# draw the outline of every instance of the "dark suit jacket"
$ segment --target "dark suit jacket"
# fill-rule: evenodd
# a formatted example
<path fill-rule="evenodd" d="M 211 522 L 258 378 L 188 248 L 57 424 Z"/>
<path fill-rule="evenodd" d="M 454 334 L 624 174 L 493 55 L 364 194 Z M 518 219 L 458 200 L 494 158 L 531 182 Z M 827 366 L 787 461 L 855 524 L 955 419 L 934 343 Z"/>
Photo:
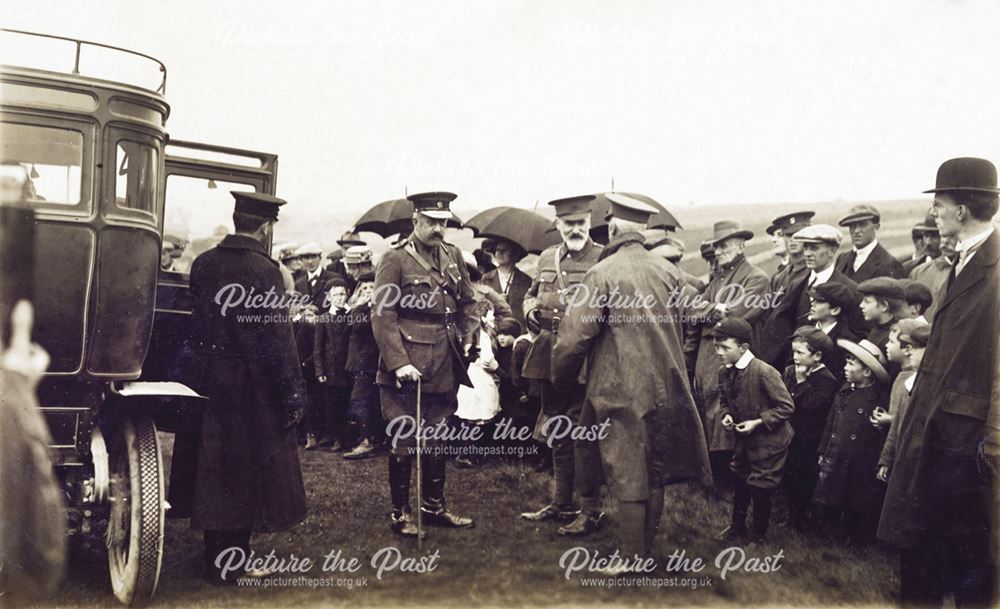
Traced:
<path fill-rule="evenodd" d="M 522 331 L 526 331 L 523 303 L 526 294 L 530 288 L 532 283 L 531 277 L 515 267 L 513 273 L 507 293 L 504 294 L 500 285 L 498 270 L 493 270 L 483 275 L 482 283 L 492 288 L 497 292 L 504 295 L 512 311 L 514 317 L 521 325 Z"/>
<path fill-rule="evenodd" d="M 983 462 L 983 453 L 993 458 L 997 440 L 1000 403 L 993 392 L 997 370 L 997 335 L 1000 330 L 1000 232 L 994 231 L 968 262 L 965 268 L 945 287 L 924 356 L 917 373 L 906 417 L 902 418 L 894 466 L 890 478 L 877 537 L 891 545 L 904 548 L 920 547 L 932 532 L 958 544 L 971 543 L 989 534 L 989 505 L 993 500 L 989 485 L 998 485 L 996 477 Z M 966 507 L 956 513 L 957 501 Z"/>
<path fill-rule="evenodd" d="M 859 284 L 868 279 L 885 276 L 900 279 L 908 277 L 903 271 L 903 265 L 890 254 L 881 244 L 877 244 L 862 266 L 856 272 L 852 269 L 855 258 L 855 253 L 853 249 L 839 255 L 835 263 L 836 270 Z"/>
<path fill-rule="evenodd" d="M 798 326 L 811 323 L 807 318 L 809 306 L 809 298 L 806 287 L 810 274 L 808 271 L 793 280 L 786 293 L 777 305 L 758 321 L 759 331 L 755 333 L 753 348 L 756 355 L 776 368 L 783 369 L 791 360 L 791 346 L 789 338 Z M 833 283 L 841 283 L 855 292 L 858 284 L 835 269 L 828 282 Z M 846 312 L 849 321 L 860 317 L 860 309 L 856 305 Z"/>
<path fill-rule="evenodd" d="M 322 311 L 328 309 L 324 305 L 326 283 L 335 277 L 337 274 L 325 269 L 321 269 L 315 284 L 311 286 L 308 280 L 308 276 L 304 274 L 295 281 L 295 290 L 301 294 L 309 296 L 309 302 Z"/>

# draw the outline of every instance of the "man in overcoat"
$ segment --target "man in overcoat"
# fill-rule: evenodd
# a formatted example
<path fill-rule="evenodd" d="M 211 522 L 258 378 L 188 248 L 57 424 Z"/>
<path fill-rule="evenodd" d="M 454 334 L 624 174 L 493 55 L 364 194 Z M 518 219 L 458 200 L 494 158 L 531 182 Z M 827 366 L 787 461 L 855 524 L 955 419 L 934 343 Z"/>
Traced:
<path fill-rule="evenodd" d="M 993 521 L 1000 457 L 1000 402 L 993 392 L 997 375 L 997 338 L 1000 315 L 1000 236 L 992 222 L 998 208 L 997 170 L 993 164 L 983 159 L 961 158 L 945 161 L 938 171 L 932 211 L 943 238 L 957 237 L 958 260 L 950 280 L 946 283 L 912 392 L 907 415 L 901 424 L 894 465 L 889 481 L 878 533 L 880 540 L 901 549 L 901 599 L 904 605 L 940 605 L 946 595 L 953 594 L 957 606 L 996 606 L 996 556 L 990 553 L 991 534 L 996 533 Z"/>
<path fill-rule="evenodd" d="M 403 433 L 402 421 L 417 421 L 418 383 L 422 426 L 437 426 L 456 411 L 458 384 L 472 386 L 466 371 L 473 331 L 479 326 L 474 290 L 459 249 L 443 240 L 447 220 L 451 217 L 450 204 L 458 195 L 444 191 L 410 195 L 414 205 L 413 232 L 384 254 L 376 267 L 374 292 L 371 303 L 371 324 L 380 353 L 377 377 L 382 413 L 394 436 L 389 461 L 389 479 L 392 508 L 390 528 L 399 535 L 411 537 L 419 534 L 409 505 L 410 481 L 416 445 L 416 433 Z M 429 439 L 422 461 L 422 496 L 419 500 L 424 522 L 437 526 L 466 528 L 474 526 L 474 520 L 448 512 L 444 494 L 446 455 L 440 442 Z"/>
<path fill-rule="evenodd" d="M 557 381 L 574 381 L 587 358 L 586 399 L 583 419 L 611 423 L 598 445 L 610 489 L 618 501 L 622 557 L 649 557 L 662 513 L 665 485 L 682 481 L 712 482 L 704 436 L 685 370 L 683 347 L 682 306 L 675 297 L 684 286 L 677 267 L 644 248 L 641 232 L 654 209 L 625 195 L 609 194 L 612 203 L 609 215 L 609 241 L 599 261 L 585 274 L 579 294 L 571 301 L 553 351 L 553 378 Z"/>
<path fill-rule="evenodd" d="M 768 288 L 768 275 L 747 260 L 744 254 L 745 243 L 754 237 L 753 232 L 743 229 L 741 222 L 734 220 L 724 220 L 714 224 L 712 242 L 716 257 L 717 272 L 712 278 L 702 295 L 703 302 L 710 309 L 700 324 L 701 334 L 695 367 L 694 395 L 702 414 L 709 451 L 712 455 L 714 471 L 724 477 L 728 476 L 728 467 L 734 443 L 734 434 L 722 426 L 718 382 L 718 374 L 722 365 L 716 355 L 710 331 L 716 322 L 724 317 L 740 317 L 752 325 L 768 310 L 764 299 Z"/>
<path fill-rule="evenodd" d="M 287 309 L 279 305 L 268 308 L 250 308 L 247 297 L 236 302 L 233 289 L 282 297 L 285 291 L 279 265 L 268 256 L 265 244 L 270 242 L 272 228 L 283 200 L 257 193 L 232 192 L 237 199 L 233 216 L 235 234 L 228 235 L 215 247 L 197 257 L 192 265 L 190 279 L 193 310 L 191 386 L 208 399 L 203 406 L 193 493 L 192 528 L 204 530 L 207 577 L 214 583 L 224 583 L 215 557 L 228 547 L 238 547 L 248 552 L 251 532 L 270 532 L 288 529 L 306 517 L 306 502 L 293 426 L 301 419 L 307 399 Z M 268 322 L 249 319 L 246 315 L 269 316 Z"/>

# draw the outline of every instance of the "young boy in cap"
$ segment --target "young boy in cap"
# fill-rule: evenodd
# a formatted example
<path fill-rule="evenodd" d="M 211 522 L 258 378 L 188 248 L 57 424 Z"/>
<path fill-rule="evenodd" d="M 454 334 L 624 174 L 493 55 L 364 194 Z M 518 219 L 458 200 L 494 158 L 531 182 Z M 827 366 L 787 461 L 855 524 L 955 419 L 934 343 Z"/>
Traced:
<path fill-rule="evenodd" d="M 338 274 L 327 281 L 325 302 L 320 303 L 323 307 L 322 314 L 318 316 L 314 337 L 313 357 L 314 369 L 317 380 L 325 389 L 322 436 L 317 444 L 321 447 L 330 446 L 331 452 L 339 452 L 346 442 L 347 410 L 351 384 L 351 378 L 345 368 L 350 334 L 346 309 L 347 289 L 343 280 Z"/>
<path fill-rule="evenodd" d="M 795 330 L 792 340 L 792 352 L 793 364 L 784 369 L 783 380 L 794 401 L 794 412 L 790 419 L 794 434 L 790 445 L 786 466 L 784 483 L 788 496 L 789 516 L 792 527 L 801 530 L 807 523 L 811 502 L 817 479 L 817 461 L 818 449 L 833 399 L 841 383 L 825 365 L 826 359 L 835 348 L 832 340 L 821 330 L 812 326 L 802 326 Z"/>
<path fill-rule="evenodd" d="M 930 334 L 930 326 L 917 320 L 904 320 L 899 323 L 899 334 L 896 342 L 900 345 L 900 351 L 904 359 L 903 370 L 894 382 L 890 400 L 889 421 L 889 430 L 880 455 L 876 477 L 880 481 L 887 482 L 895 457 L 899 430 L 907 413 L 910 395 L 916 379 L 916 372 L 922 360 Z"/>
<path fill-rule="evenodd" d="M 904 291 L 905 308 L 904 311 L 905 318 L 909 318 L 918 319 L 926 323 L 929 323 L 923 314 L 931 305 L 933 301 L 933 295 L 930 289 L 925 285 L 913 279 L 905 279 L 900 281 Z"/>
<path fill-rule="evenodd" d="M 849 327 L 849 312 L 857 307 L 857 296 L 853 289 L 844 284 L 832 281 L 814 286 L 809 290 L 810 302 L 809 318 L 817 328 L 829 337 L 832 343 L 841 338 L 855 342 L 859 339 Z M 844 382 L 844 368 L 845 358 L 843 352 L 835 348 L 826 354 L 825 365 L 838 381 L 838 385 Z"/>
<path fill-rule="evenodd" d="M 819 449 L 819 474 L 813 501 L 826 511 L 826 519 L 838 529 L 838 533 L 851 543 L 861 545 L 873 540 L 884 495 L 884 487 L 873 477 L 882 447 L 882 433 L 870 423 L 875 409 L 885 403 L 883 387 L 890 381 L 879 348 L 866 339 L 856 343 L 840 339 L 836 344 L 847 353 L 845 368 L 846 381 L 837 394 L 830 412 Z"/>
<path fill-rule="evenodd" d="M 858 287 L 858 291 L 862 298 L 860 305 L 860 309 L 865 320 L 872 325 L 866 339 L 877 346 L 880 351 L 884 351 L 892 325 L 901 318 L 905 302 L 905 293 L 900 282 L 888 277 L 879 277 L 863 281 Z"/>
<path fill-rule="evenodd" d="M 768 531 L 773 491 L 780 484 L 793 432 L 789 419 L 794 409 L 794 403 L 777 370 L 754 356 L 750 349 L 751 327 L 747 321 L 735 317 L 722 319 L 712 329 L 714 348 L 722 366 L 719 372 L 720 411 L 722 425 L 728 430 L 736 432 L 731 468 L 736 477 L 731 525 L 720 534 L 721 539 L 742 540 L 748 537 L 746 522 L 749 506 L 753 503 L 753 525 L 749 541 L 762 544 Z"/>

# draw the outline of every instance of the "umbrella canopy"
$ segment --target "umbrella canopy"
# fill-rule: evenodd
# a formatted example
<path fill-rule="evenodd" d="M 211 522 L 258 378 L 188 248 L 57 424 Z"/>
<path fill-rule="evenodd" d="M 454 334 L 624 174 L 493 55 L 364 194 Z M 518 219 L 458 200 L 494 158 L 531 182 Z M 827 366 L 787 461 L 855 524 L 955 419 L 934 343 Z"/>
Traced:
<path fill-rule="evenodd" d="M 477 237 L 506 239 L 515 243 L 527 252 L 537 254 L 549 246 L 559 243 L 560 239 L 557 233 L 549 232 L 550 220 L 543 216 L 530 210 L 505 206 L 501 206 L 486 210 L 478 214 L 465 223 L 465 227 L 472 229 Z"/>
<path fill-rule="evenodd" d="M 409 200 L 404 198 L 381 202 L 372 207 L 359 218 L 355 224 L 354 231 L 359 232 L 372 232 L 386 238 L 394 234 L 409 233 L 412 229 L 412 216 L 414 212 L 413 203 Z M 452 212 L 452 218 L 447 221 L 448 227 L 461 228 L 462 224 L 460 219 Z"/>
<path fill-rule="evenodd" d="M 608 239 L 607 223 L 605 217 L 610 208 L 611 203 L 607 196 L 608 192 L 595 194 L 596 199 L 592 203 L 591 226 L 591 236 L 596 242 L 607 243 Z M 682 228 L 676 218 L 661 204 L 650 197 L 640 194 L 624 192 L 619 193 L 646 203 L 660 211 L 649 218 L 647 229 L 660 228 L 672 231 Z"/>

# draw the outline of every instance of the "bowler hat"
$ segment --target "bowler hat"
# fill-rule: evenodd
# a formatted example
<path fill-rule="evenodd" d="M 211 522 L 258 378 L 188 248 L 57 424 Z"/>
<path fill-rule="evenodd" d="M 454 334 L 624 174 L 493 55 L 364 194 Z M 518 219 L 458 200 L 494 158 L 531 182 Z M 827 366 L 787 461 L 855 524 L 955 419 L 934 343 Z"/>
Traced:
<path fill-rule="evenodd" d="M 713 246 L 717 245 L 728 239 L 737 238 L 748 240 L 753 238 L 754 232 L 745 229 L 739 220 L 723 220 L 713 224 L 713 235 L 709 240 Z"/>
<path fill-rule="evenodd" d="M 865 339 L 856 343 L 845 339 L 837 339 L 837 345 L 846 351 L 865 366 L 870 369 L 883 384 L 888 383 L 890 377 L 883 364 L 884 358 L 881 350 L 873 343 Z"/>
<path fill-rule="evenodd" d="M 972 191 L 992 193 L 1000 193 L 1000 189 L 997 188 L 997 170 L 993 163 L 984 159 L 963 157 L 952 159 L 944 162 L 938 169 L 935 188 L 923 191 L 925 193 L 931 193 L 953 191 Z"/>

